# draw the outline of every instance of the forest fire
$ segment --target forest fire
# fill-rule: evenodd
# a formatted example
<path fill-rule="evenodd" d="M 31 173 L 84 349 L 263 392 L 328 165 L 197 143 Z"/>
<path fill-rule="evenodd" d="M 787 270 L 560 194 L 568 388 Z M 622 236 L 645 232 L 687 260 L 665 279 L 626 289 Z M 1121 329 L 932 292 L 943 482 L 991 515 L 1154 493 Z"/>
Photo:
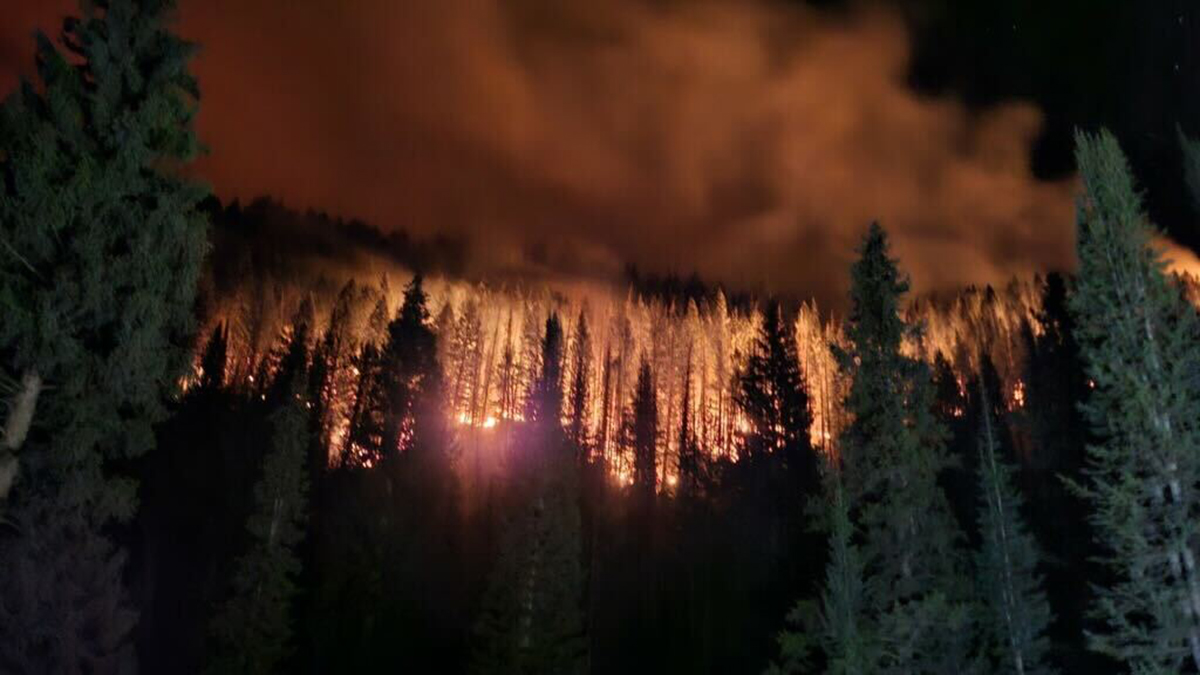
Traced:
<path fill-rule="evenodd" d="M 433 324 L 440 339 L 438 356 L 445 380 L 447 414 L 461 434 L 524 421 L 523 407 L 539 371 L 540 329 L 551 312 L 563 317 L 567 341 L 562 383 L 569 387 L 582 366 L 581 428 L 597 457 L 603 458 L 622 481 L 628 481 L 632 456 L 622 430 L 633 400 L 637 365 L 644 357 L 656 372 L 659 439 L 656 450 L 661 466 L 677 466 L 680 448 L 678 431 L 686 412 L 703 457 L 736 460 L 744 438 L 756 432 L 737 404 L 737 374 L 743 370 L 763 321 L 760 308 L 731 308 L 720 291 L 700 301 L 626 297 L 594 290 L 581 294 L 495 289 L 442 279 L 429 282 Z M 301 288 L 283 292 L 252 286 L 240 287 L 210 319 L 207 334 L 224 330 L 229 357 L 224 382 L 246 382 L 249 389 L 269 385 L 279 361 L 271 352 L 280 350 L 303 299 L 312 298 L 329 312 L 323 320 L 313 315 L 322 331 L 333 333 L 341 351 L 323 355 L 334 375 L 328 392 L 331 417 L 326 421 L 331 465 L 341 462 L 361 372 L 356 363 L 366 345 L 378 345 L 384 331 L 379 316 L 398 306 L 391 277 L 380 283 L 350 281 L 333 297 L 319 298 Z M 961 395 L 966 395 L 967 377 L 979 367 L 975 345 L 988 345 L 987 356 L 1000 375 L 1010 410 L 1024 406 L 1023 364 L 1028 341 L 1042 334 L 1039 281 L 1013 284 L 1001 290 L 971 289 L 947 301 L 919 299 L 908 314 L 925 328 L 904 347 L 933 366 L 944 360 Z M 834 443 L 845 420 L 842 404 L 848 384 L 840 372 L 832 347 L 844 344 L 839 323 L 808 303 L 796 309 L 790 326 L 807 388 L 811 414 L 810 443 L 828 453 L 835 453 Z M 198 344 L 192 381 L 202 380 L 205 342 Z M 565 425 L 577 414 L 570 399 L 562 410 Z M 588 335 L 580 348 L 580 329 Z"/>
<path fill-rule="evenodd" d="M 447 675 L 623 675 L 634 673 L 977 675 L 1200 673 L 1200 298 L 1200 234 L 1198 3 L 958 3 L 927 0 L 311 0 L 9 0 L 0 19 L 0 674 L 437 673 Z"/>

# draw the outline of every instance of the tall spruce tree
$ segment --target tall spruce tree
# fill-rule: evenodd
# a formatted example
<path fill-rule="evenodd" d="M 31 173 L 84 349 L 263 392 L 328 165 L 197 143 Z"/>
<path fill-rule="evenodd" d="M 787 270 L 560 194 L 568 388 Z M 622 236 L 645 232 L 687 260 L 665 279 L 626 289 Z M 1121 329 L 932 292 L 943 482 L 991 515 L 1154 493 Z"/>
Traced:
<path fill-rule="evenodd" d="M 587 460 L 589 442 L 587 425 L 588 421 L 589 385 L 592 367 L 591 340 L 585 311 L 581 309 L 577 325 L 573 348 L 572 373 L 569 395 L 570 406 L 569 437 L 576 448 L 582 462 Z"/>
<path fill-rule="evenodd" d="M 542 335 L 539 364 L 540 369 L 527 404 L 527 420 L 536 423 L 544 422 L 561 429 L 561 423 L 563 404 L 562 378 L 563 364 L 563 335 L 562 326 L 557 314 L 551 313 L 545 323 L 545 328 Z"/>
<path fill-rule="evenodd" d="M 855 528 L 851 520 L 851 510 L 839 469 L 832 466 L 826 477 L 826 525 L 829 535 L 829 555 L 819 604 L 803 599 L 788 615 L 789 628 L 779 635 L 780 661 L 767 672 L 774 674 L 807 672 L 812 669 L 813 651 L 819 652 L 824 658 L 826 672 L 832 675 L 863 675 L 873 672 L 878 655 L 869 651 L 877 645 L 867 634 L 868 626 L 864 603 L 864 572 L 862 558 L 855 542 Z"/>
<path fill-rule="evenodd" d="M 296 549 L 304 537 L 304 523 L 307 510 L 307 486 L 306 457 L 310 441 L 307 408 L 301 393 L 307 389 L 302 372 L 280 374 L 292 382 L 293 397 L 283 401 L 270 417 L 272 434 L 271 447 L 264 457 L 261 476 L 254 489 L 255 510 L 247 522 L 251 548 L 235 562 L 230 596 L 218 610 L 212 621 L 208 671 L 215 674 L 257 674 L 277 672 L 290 650 L 292 603 L 297 591 L 297 580 L 301 564 Z"/>
<path fill-rule="evenodd" d="M 817 462 L 809 441 L 811 413 L 797 354 L 796 343 L 788 322 L 784 319 L 781 305 L 776 302 L 767 311 L 756 341 L 738 381 L 737 402 L 753 424 L 762 452 L 782 452 L 789 471 L 803 477 L 804 487 L 817 488 Z"/>
<path fill-rule="evenodd" d="M 540 362 L 542 367 L 528 405 L 530 423 L 521 436 L 525 460 L 515 467 L 518 499 L 504 523 L 496 566 L 492 571 L 473 633 L 471 670 L 475 673 L 517 674 L 560 673 L 567 675 L 587 673 L 589 660 L 586 619 L 582 607 L 586 577 L 583 556 L 577 461 L 567 450 L 568 442 L 561 425 L 562 377 L 562 331 L 556 315 L 552 314 L 545 324 Z"/>
<path fill-rule="evenodd" d="M 381 355 L 378 371 L 385 379 L 386 387 L 379 398 L 382 403 L 381 453 L 383 457 L 410 448 L 415 442 L 417 409 L 423 399 L 422 394 L 427 385 L 436 383 L 439 397 L 442 382 L 440 366 L 437 359 L 437 338 L 429 325 L 428 296 L 424 290 L 422 276 L 416 275 L 406 288 L 400 312 L 388 325 L 388 336 Z"/>
<path fill-rule="evenodd" d="M 633 485 L 642 506 L 648 507 L 653 503 L 657 484 L 657 445 L 659 441 L 657 395 L 655 390 L 653 374 L 649 362 L 643 357 L 638 373 L 634 397 L 632 415 L 628 424 L 628 434 L 632 443 L 634 462 L 632 477 Z"/>
<path fill-rule="evenodd" d="M 981 548 L 976 557 L 976 576 L 980 601 L 988 610 L 981 631 L 990 656 L 1000 667 L 992 672 L 1015 673 L 1019 675 L 1054 672 L 1045 659 L 1049 645 L 1046 630 L 1052 618 L 1051 611 L 1038 570 L 1040 551 L 1021 514 L 1022 500 L 1014 484 L 1015 470 L 1000 457 L 999 443 L 995 432 L 988 388 L 981 380 L 979 388 L 982 407 L 982 422 L 978 441 L 979 463 L 979 521 Z"/>
<path fill-rule="evenodd" d="M 164 0 L 109 0 L 82 3 L 82 17 L 65 20 L 60 49 L 44 35 L 37 36 L 37 84 L 25 83 L 0 108 L 0 354 L 0 374 L 21 384 L 21 392 L 41 392 L 40 399 L 13 408 L 33 424 L 19 454 L 20 470 L 6 517 L 17 526 L 0 544 L 0 669 L 9 672 L 111 672 L 127 666 L 131 656 L 127 638 L 134 619 L 121 586 L 122 555 L 102 533 L 104 525 L 131 517 L 136 507 L 134 482 L 116 473 L 109 461 L 137 457 L 153 447 L 153 425 L 164 417 L 164 393 L 174 387 L 186 364 L 196 282 L 206 246 L 206 226 L 197 206 L 207 192 L 171 170 L 197 155 L 198 144 L 191 128 L 198 88 L 186 68 L 193 49 L 164 26 L 172 3 Z"/>
<path fill-rule="evenodd" d="M 1200 669 L 1200 572 L 1196 566 L 1200 519 L 1200 416 L 1194 377 L 1200 370 L 1196 315 L 1166 274 L 1151 240 L 1154 230 L 1146 218 L 1128 166 L 1115 138 L 1105 130 L 1097 134 L 1076 134 L 1076 156 L 1085 187 L 1078 218 L 1079 277 L 1069 305 L 1077 320 L 1080 347 L 1094 388 L 1083 408 L 1100 441 L 1089 448 L 1085 483 L 1077 487 L 1092 508 L 1091 520 L 1113 579 L 1097 589 L 1094 614 L 1101 627 L 1090 637 L 1093 648 L 1122 660 L 1138 673 L 1178 673 L 1188 661 Z"/>
<path fill-rule="evenodd" d="M 947 463 L 940 425 L 932 414 L 932 388 L 927 367 L 901 352 L 902 341 L 915 330 L 900 317 L 901 299 L 908 287 L 888 253 L 887 235 L 877 223 L 872 225 L 860 249 L 860 258 L 852 267 L 852 308 L 847 329 L 849 348 L 839 354 L 842 370 L 853 379 L 845 405 L 853 418 L 840 439 L 846 484 L 862 536 L 861 552 L 865 579 L 863 603 L 880 658 L 875 673 L 958 673 L 970 668 L 972 633 L 966 597 L 968 586 L 962 574 L 961 536 L 937 479 Z"/>

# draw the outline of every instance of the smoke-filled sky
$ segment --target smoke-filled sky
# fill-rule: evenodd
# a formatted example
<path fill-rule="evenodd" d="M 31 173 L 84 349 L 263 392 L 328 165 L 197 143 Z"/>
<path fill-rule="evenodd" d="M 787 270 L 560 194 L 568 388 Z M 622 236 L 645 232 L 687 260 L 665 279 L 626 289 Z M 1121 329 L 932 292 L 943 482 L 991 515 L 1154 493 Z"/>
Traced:
<path fill-rule="evenodd" d="M 832 10 L 766 0 L 678 1 L 440 0 L 432 3 L 383 0 L 181 0 L 179 31 L 204 46 L 195 66 L 203 92 L 199 131 L 212 151 L 197 168 L 224 200 L 269 194 L 296 208 L 313 208 L 420 235 L 451 234 L 467 238 L 474 272 L 614 277 L 627 262 L 652 271 L 695 272 L 737 287 L 835 300 L 844 289 L 853 246 L 869 221 L 878 219 L 893 232 L 897 252 L 919 289 L 943 289 L 966 283 L 1001 283 L 1012 275 L 1070 266 L 1074 179 L 1062 172 L 1048 180 L 1035 179 L 1031 154 L 1044 122 L 1038 103 L 1007 97 L 1002 89 L 967 106 L 952 86 L 935 94 L 914 92 L 912 13 L 877 4 Z M 74 8 L 72 0 L 7 0 L 0 28 L 0 92 L 9 90 L 30 65 L 34 27 L 54 32 L 56 18 Z"/>

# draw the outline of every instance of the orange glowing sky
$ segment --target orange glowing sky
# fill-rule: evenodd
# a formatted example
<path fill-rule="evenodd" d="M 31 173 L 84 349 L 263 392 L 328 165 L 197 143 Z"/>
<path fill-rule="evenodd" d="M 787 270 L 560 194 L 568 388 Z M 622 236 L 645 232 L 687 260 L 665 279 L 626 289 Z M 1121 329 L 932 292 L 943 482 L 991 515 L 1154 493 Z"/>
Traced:
<path fill-rule="evenodd" d="M 1070 266 L 1073 183 L 1037 181 L 1030 172 L 1029 146 L 1039 130 L 1041 113 L 1029 103 L 1013 102 L 973 111 L 952 98 L 921 97 L 908 88 L 909 40 L 903 21 L 883 8 L 834 15 L 772 1 L 655 3 L 638 0 L 574 3 L 533 0 L 354 1 L 182 0 L 179 30 L 204 46 L 195 66 L 204 93 L 198 130 L 212 151 L 197 168 L 223 199 L 274 195 L 293 207 L 319 209 L 418 234 L 452 233 L 472 241 L 471 263 L 477 272 L 530 271 L 601 276 L 617 273 L 627 261 L 654 271 L 694 272 L 738 286 L 831 298 L 840 296 L 852 247 L 870 219 L 887 225 L 918 290 L 1007 280 L 1010 275 Z M 51 29 L 72 0 L 11 2 L 0 30 L 0 90 L 7 91 L 29 69 L 33 27 Z"/>

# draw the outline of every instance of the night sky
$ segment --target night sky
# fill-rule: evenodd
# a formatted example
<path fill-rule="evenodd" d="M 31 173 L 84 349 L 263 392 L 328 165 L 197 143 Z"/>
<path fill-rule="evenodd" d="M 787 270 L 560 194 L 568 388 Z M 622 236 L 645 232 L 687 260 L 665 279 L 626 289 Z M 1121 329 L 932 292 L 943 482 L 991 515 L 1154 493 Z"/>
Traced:
<path fill-rule="evenodd" d="M 1071 266 L 1074 186 L 1071 129 L 1108 125 L 1120 136 L 1146 189 L 1153 215 L 1177 240 L 1196 248 L 1200 240 L 1181 178 L 1175 125 L 1200 135 L 1200 9 L 1190 0 L 900 1 L 886 4 L 639 0 L 564 3 L 557 0 L 336 1 L 181 0 L 180 32 L 204 45 L 195 67 L 203 92 L 199 131 L 212 152 L 195 168 L 225 200 L 269 194 L 296 208 L 313 208 L 423 235 L 446 233 L 468 239 L 474 272 L 612 277 L 629 262 L 651 271 L 695 272 L 737 287 L 834 300 L 845 289 L 845 266 L 866 223 L 877 217 L 890 229 L 918 289 L 942 289 Z M 51 30 L 73 0 L 7 0 L 0 28 L 0 92 L 29 70 L 34 27 Z"/>

